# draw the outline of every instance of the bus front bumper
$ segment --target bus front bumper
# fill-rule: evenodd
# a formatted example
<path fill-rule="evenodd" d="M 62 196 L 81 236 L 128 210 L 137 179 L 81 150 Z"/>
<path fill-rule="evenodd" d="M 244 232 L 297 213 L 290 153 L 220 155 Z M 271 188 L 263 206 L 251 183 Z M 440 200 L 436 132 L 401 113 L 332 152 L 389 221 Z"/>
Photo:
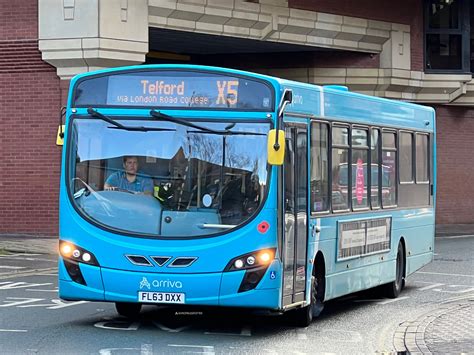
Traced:
<path fill-rule="evenodd" d="M 249 291 L 239 292 L 239 288 L 244 277 L 245 271 L 222 272 L 216 273 L 196 273 L 192 274 L 152 273 L 136 272 L 104 268 L 80 264 L 80 268 L 85 285 L 72 280 L 61 259 L 59 263 L 59 295 L 62 299 L 117 302 L 136 302 L 164 304 L 152 299 L 153 293 L 180 294 L 179 300 L 186 305 L 240 307 L 271 309 L 275 310 L 280 308 L 280 290 L 281 276 L 278 275 L 279 263 L 274 261 L 255 288 Z M 148 293 L 144 297 L 143 292 Z"/>

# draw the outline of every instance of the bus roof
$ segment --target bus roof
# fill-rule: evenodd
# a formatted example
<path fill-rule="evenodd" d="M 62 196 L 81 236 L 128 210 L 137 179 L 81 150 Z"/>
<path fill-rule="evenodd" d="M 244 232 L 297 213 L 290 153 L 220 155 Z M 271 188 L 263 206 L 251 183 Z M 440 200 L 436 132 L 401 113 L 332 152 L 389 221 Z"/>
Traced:
<path fill-rule="evenodd" d="M 287 106 L 286 114 L 306 115 L 331 120 L 335 119 L 346 121 L 350 123 L 364 123 L 370 125 L 381 125 L 397 127 L 414 128 L 429 131 L 435 131 L 435 110 L 431 107 L 411 103 L 402 101 L 383 98 L 352 92 L 341 86 L 332 85 L 322 86 L 280 79 L 278 81 L 282 89 L 290 89 L 293 93 L 293 103 Z"/>
<path fill-rule="evenodd" d="M 289 89 L 293 91 L 293 103 L 287 106 L 285 112 L 289 114 L 301 115 L 331 120 L 334 119 L 375 125 L 380 124 L 397 127 L 416 128 L 434 132 L 435 126 L 435 112 L 433 108 L 401 101 L 388 99 L 356 93 L 333 85 L 323 86 L 294 81 L 257 73 L 220 67 L 180 64 L 154 64 L 150 65 L 140 65 L 105 69 L 76 75 L 71 81 L 71 89 L 77 82 L 92 76 L 101 76 L 107 74 L 117 74 L 122 71 L 127 72 L 138 70 L 142 71 L 149 70 L 166 69 L 208 71 L 240 76 L 246 76 L 268 82 L 275 88 L 276 100 L 277 105 L 284 90 Z"/>

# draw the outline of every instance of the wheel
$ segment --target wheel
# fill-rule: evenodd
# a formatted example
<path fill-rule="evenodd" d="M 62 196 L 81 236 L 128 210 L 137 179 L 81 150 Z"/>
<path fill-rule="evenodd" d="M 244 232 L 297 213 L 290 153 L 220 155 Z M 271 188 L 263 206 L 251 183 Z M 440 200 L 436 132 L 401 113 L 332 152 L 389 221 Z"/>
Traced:
<path fill-rule="evenodd" d="M 324 307 L 322 300 L 324 296 L 324 281 L 312 275 L 311 282 L 311 302 L 308 306 L 295 310 L 293 315 L 293 319 L 295 324 L 300 327 L 305 327 L 309 326 L 314 318 L 320 315 Z"/>
<path fill-rule="evenodd" d="M 139 315 L 141 310 L 142 305 L 138 303 L 129 303 L 117 302 L 115 303 L 116 309 L 119 315 L 132 319 L 136 319 Z"/>
<path fill-rule="evenodd" d="M 385 296 L 389 298 L 397 298 L 400 294 L 404 286 L 405 259 L 405 255 L 402 243 L 399 243 L 398 247 L 396 263 L 396 277 L 394 281 L 389 283 L 385 285 Z"/>

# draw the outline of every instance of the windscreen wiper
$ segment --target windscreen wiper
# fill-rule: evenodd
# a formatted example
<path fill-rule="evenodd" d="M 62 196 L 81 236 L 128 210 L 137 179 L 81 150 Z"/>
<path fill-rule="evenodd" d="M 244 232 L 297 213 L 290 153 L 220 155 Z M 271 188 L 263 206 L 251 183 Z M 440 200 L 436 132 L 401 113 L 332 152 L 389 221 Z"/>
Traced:
<path fill-rule="evenodd" d="M 120 123 L 106 116 L 94 109 L 90 107 L 87 110 L 88 114 L 92 116 L 100 119 L 106 122 L 115 126 L 115 128 L 124 130 L 129 131 L 137 131 L 141 132 L 156 131 L 176 131 L 175 129 L 163 128 L 154 127 L 134 126 L 127 126 Z"/>
<path fill-rule="evenodd" d="M 225 130 L 217 130 L 201 126 L 191 122 L 165 114 L 155 110 L 151 110 L 150 113 L 151 116 L 162 120 L 179 124 L 185 126 L 197 129 L 203 133 L 217 134 L 222 135 L 260 135 L 265 136 L 265 133 L 244 132 L 238 131 L 234 132 L 229 130 L 235 126 L 235 123 L 230 124 Z M 191 133 L 198 133 L 196 130 Z"/>
<path fill-rule="evenodd" d="M 203 127 L 185 120 L 178 118 L 173 117 L 169 115 L 161 113 L 160 111 L 152 110 L 151 109 L 150 114 L 152 117 L 175 123 L 185 126 L 193 128 L 210 133 L 219 134 L 226 133 L 226 131 L 216 130 L 205 127 Z"/>

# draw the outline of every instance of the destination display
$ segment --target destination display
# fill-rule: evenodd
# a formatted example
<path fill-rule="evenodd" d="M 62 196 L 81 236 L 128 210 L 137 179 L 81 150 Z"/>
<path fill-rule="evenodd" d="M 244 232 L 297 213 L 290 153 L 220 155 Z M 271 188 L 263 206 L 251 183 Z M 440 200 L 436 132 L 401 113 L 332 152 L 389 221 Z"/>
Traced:
<path fill-rule="evenodd" d="M 270 111 L 273 106 L 273 93 L 271 87 L 262 82 L 245 78 L 209 73 L 173 71 L 126 73 L 88 79 L 84 80 L 76 86 L 75 107 L 120 106 L 134 106 L 160 108 L 202 108 L 240 110 L 261 110 Z"/>
<path fill-rule="evenodd" d="M 343 222 L 338 222 L 338 250 L 337 257 L 338 261 L 370 254 L 388 251 L 390 250 L 391 226 L 391 217 L 386 218 L 372 219 Z"/>

